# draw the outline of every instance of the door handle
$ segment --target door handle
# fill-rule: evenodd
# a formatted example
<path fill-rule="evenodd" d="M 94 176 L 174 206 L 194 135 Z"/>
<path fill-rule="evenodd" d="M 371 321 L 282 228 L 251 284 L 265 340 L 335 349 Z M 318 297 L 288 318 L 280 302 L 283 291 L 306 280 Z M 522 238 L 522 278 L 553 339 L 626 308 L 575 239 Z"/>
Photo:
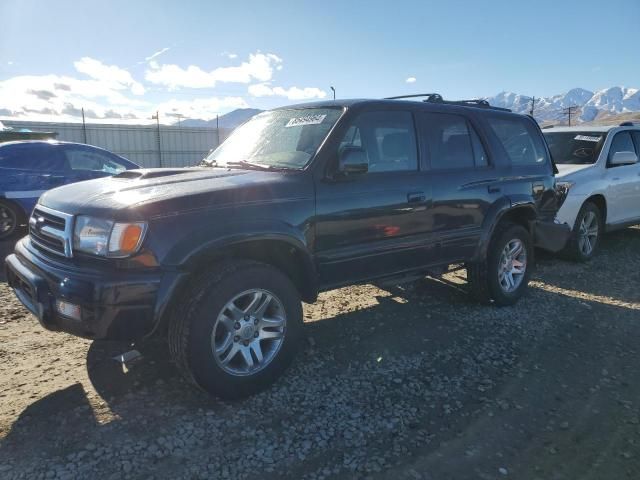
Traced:
<path fill-rule="evenodd" d="M 501 192 L 501 188 L 498 186 L 494 185 L 490 185 L 486 188 L 488 189 L 488 193 L 499 193 Z"/>
<path fill-rule="evenodd" d="M 426 200 L 426 196 L 424 192 L 413 192 L 407 194 L 407 201 L 410 203 L 421 203 L 425 201 Z"/>

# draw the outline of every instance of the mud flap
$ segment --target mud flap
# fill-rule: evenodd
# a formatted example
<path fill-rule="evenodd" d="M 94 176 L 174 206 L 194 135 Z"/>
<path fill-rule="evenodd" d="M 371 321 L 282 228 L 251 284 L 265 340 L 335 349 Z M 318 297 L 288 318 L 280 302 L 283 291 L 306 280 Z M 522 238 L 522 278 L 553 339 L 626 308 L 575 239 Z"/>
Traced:
<path fill-rule="evenodd" d="M 535 226 L 535 246 L 551 252 L 558 252 L 566 246 L 571 234 L 571 228 L 566 224 L 560 224 L 549 222 L 536 221 Z"/>

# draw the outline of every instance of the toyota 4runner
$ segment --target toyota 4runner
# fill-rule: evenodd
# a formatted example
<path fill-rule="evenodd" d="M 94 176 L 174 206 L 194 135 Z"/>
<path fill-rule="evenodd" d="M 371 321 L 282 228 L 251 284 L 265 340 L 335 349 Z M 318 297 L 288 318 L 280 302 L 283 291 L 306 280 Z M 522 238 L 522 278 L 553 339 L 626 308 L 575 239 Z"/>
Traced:
<path fill-rule="evenodd" d="M 261 113 L 239 128 L 197 168 L 130 170 L 110 178 L 82 182 L 48 191 L 41 197 L 29 221 L 29 235 L 18 242 L 6 263 L 8 281 L 22 303 L 38 318 L 43 327 L 93 339 L 105 338 L 135 340 L 160 335 L 166 336 L 174 361 L 188 378 L 207 391 L 226 398 L 246 396 L 271 384 L 289 364 L 302 335 L 302 301 L 314 303 L 319 292 L 347 285 L 384 279 L 405 280 L 444 270 L 450 264 L 465 265 L 471 292 L 481 301 L 501 305 L 512 305 L 526 290 L 533 263 L 535 244 L 554 251 L 563 248 L 569 229 L 553 222 L 557 208 L 553 162 L 538 125 L 531 118 L 488 106 L 485 101 L 446 102 L 438 95 L 428 95 L 424 101 L 378 100 L 333 101 L 287 107 Z"/>

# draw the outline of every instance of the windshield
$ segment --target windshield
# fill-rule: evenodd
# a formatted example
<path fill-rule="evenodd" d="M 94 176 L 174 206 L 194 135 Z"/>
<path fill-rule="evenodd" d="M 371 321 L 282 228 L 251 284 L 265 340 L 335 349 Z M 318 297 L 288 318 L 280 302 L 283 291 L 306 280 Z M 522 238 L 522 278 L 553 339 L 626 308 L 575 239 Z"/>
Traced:
<path fill-rule="evenodd" d="M 342 113 L 342 109 L 332 108 L 310 108 L 306 109 L 277 110 L 265 112 L 257 115 L 234 131 L 231 136 L 205 159 L 207 163 L 217 166 L 230 166 L 238 162 L 245 162 L 266 167 L 299 169 L 306 166 Z"/>
<path fill-rule="evenodd" d="M 556 164 L 570 164 L 581 165 L 594 164 L 597 160 L 606 132 L 584 132 L 574 131 L 572 132 L 554 132 L 544 133 L 547 142 L 553 158 Z"/>

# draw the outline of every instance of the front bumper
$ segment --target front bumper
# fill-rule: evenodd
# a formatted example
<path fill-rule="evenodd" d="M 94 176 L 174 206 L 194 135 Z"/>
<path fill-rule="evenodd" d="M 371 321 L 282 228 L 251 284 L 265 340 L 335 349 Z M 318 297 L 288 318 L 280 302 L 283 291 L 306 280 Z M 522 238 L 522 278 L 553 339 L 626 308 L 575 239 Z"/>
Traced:
<path fill-rule="evenodd" d="M 535 224 L 535 246 L 554 253 L 558 252 L 566 246 L 571 234 L 571 228 L 566 224 L 562 224 L 551 221 L 538 220 Z"/>
<path fill-rule="evenodd" d="M 15 253 L 6 257 L 5 264 L 8 283 L 24 306 L 37 317 L 43 328 L 54 331 L 63 331 L 78 336 L 91 339 L 111 339 L 136 340 L 148 334 L 155 328 L 158 306 L 165 303 L 164 292 L 172 290 L 166 286 L 176 281 L 173 275 L 155 270 L 150 272 L 106 270 L 61 264 L 40 255 L 29 246 L 29 240 L 27 236 L 16 244 Z M 62 300 L 81 306 L 82 318 L 77 320 L 60 315 L 55 308 L 56 300 Z"/>

